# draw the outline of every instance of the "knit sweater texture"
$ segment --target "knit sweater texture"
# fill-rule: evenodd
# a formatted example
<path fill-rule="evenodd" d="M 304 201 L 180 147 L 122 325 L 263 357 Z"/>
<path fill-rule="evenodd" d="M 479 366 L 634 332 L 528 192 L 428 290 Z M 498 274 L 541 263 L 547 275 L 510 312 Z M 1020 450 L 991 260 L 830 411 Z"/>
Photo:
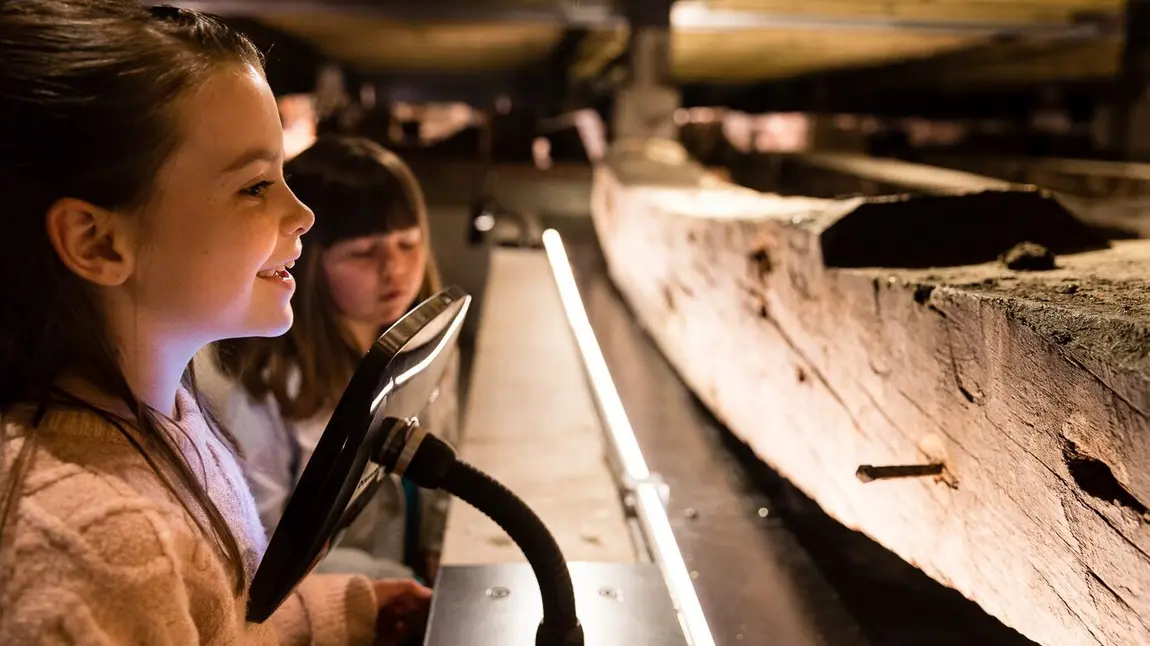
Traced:
<path fill-rule="evenodd" d="M 28 413 L 16 410 L 0 419 L 0 491 L 7 491 L 16 458 L 27 441 L 32 443 L 14 514 L 5 525 L 0 547 L 0 644 L 72 644 L 89 646 L 209 644 L 223 646 L 256 644 L 332 646 L 372 644 L 377 606 L 370 581 L 362 576 L 310 575 L 262 626 L 246 622 L 246 595 L 235 595 L 234 577 L 214 543 L 199 527 L 211 527 L 186 491 L 173 494 L 119 429 L 99 415 L 85 410 L 51 410 L 33 430 Z M 268 542 L 237 457 L 211 431 L 191 393 L 181 389 L 177 396 L 176 416 L 166 428 L 239 541 L 249 584 Z M 180 496 L 191 505 L 192 515 L 181 503 Z"/>

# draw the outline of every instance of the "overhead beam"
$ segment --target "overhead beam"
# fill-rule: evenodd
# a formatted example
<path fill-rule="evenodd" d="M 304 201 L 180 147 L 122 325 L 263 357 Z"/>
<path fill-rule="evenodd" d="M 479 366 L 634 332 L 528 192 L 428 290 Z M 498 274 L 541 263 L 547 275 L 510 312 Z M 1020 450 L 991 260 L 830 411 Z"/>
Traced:
<path fill-rule="evenodd" d="M 398 0 L 171 0 L 171 4 L 225 16 L 234 15 L 244 16 L 306 14 L 352 14 L 363 17 L 401 22 L 443 23 L 496 22 L 531 22 L 600 28 L 627 24 L 625 17 L 613 7 L 610 0 L 581 0 L 577 3 L 557 2 L 528 2 L 512 0 L 442 0 L 421 3 Z"/>
<path fill-rule="evenodd" d="M 998 20 L 961 20 L 930 18 L 914 18 L 804 14 L 787 14 L 746 10 L 710 8 L 705 0 L 677 0 L 671 11 L 671 22 L 676 30 L 727 31 L 773 29 L 831 29 L 896 31 L 907 31 L 957 35 L 1015 37 L 1095 38 L 1113 33 L 1121 28 L 1117 23 L 1121 16 L 1102 15 L 1076 22 L 1033 21 L 1013 22 Z"/>
<path fill-rule="evenodd" d="M 997 97 L 1014 97 L 1027 104 L 1045 86 L 1056 85 L 1079 94 L 1084 90 L 1094 96 L 1117 73 L 1122 44 L 1120 37 L 1108 37 L 1090 41 L 1078 39 L 1058 40 L 981 40 L 977 45 L 931 57 L 872 65 L 851 64 L 829 65 L 824 69 L 788 77 L 738 84 L 728 81 L 725 87 L 719 78 L 693 80 L 686 95 L 688 102 L 705 101 L 713 105 L 727 105 L 752 112 L 779 110 L 810 110 L 819 84 L 835 88 L 830 99 L 839 111 L 868 110 L 881 105 L 884 113 L 892 108 L 904 114 L 960 115 L 969 108 L 980 115 L 1003 114 L 1011 109 L 1004 105 L 979 103 Z"/>
<path fill-rule="evenodd" d="M 1040 41 L 1020 40 L 1016 42 L 992 43 L 932 59 L 908 62 L 886 69 L 877 68 L 869 71 L 866 81 L 869 87 L 894 87 L 910 85 L 928 85 L 958 87 L 1002 85 L 1026 82 L 1100 78 L 1112 76 L 1118 69 L 1117 61 L 1122 45 L 1122 38 L 1116 36 L 1092 41 L 1076 40 L 1058 40 Z"/>
<path fill-rule="evenodd" d="M 527 2 L 520 0 L 447 0 L 420 3 L 397 0 L 171 0 L 172 4 L 222 15 L 346 13 L 402 22 L 537 22 L 598 29 L 627 26 L 628 12 L 609 0 L 581 0 L 577 2 Z M 772 29 L 822 29 L 900 31 L 958 35 L 1039 38 L 1096 38 L 1121 32 L 1120 17 L 1105 14 L 1086 20 L 1071 23 L 1054 21 L 1015 22 L 990 19 L 972 20 L 892 18 L 767 12 L 742 9 L 712 9 L 697 0 L 678 0 L 671 9 L 670 24 L 676 32 L 706 31 L 738 31 Z"/>

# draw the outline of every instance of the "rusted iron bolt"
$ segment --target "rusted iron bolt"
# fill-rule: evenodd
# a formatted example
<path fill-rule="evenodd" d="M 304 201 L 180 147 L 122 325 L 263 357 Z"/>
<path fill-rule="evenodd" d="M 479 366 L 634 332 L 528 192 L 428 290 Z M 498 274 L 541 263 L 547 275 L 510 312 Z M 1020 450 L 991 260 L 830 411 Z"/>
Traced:
<path fill-rule="evenodd" d="M 886 466 L 859 465 L 855 476 L 864 483 L 882 479 L 937 476 L 943 474 L 944 466 L 940 463 L 932 463 L 934 464 L 914 465 Z"/>

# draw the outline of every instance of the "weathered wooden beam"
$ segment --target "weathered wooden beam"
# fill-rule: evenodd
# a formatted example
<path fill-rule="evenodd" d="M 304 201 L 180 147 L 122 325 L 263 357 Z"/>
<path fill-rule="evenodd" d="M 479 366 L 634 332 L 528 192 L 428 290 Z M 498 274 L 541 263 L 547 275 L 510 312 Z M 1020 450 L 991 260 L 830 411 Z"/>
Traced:
<path fill-rule="evenodd" d="M 939 0 L 928 2 L 909 0 L 807 0 L 799 4 L 791 0 L 706 0 L 707 8 L 716 11 L 750 11 L 771 14 L 789 14 L 793 16 L 833 16 L 842 21 L 865 19 L 898 23 L 940 23 L 960 26 L 974 21 L 985 25 L 1004 24 L 1066 26 L 1084 22 L 1083 18 L 1121 14 L 1124 0 Z"/>
<path fill-rule="evenodd" d="M 614 148 L 595 172 L 592 199 L 593 218 L 613 280 L 676 370 L 711 410 L 762 457 L 845 525 L 858 529 L 1033 640 L 1049 646 L 1150 644 L 1150 314 L 1150 285 L 1143 268 L 1150 259 L 1150 240 L 1104 242 L 1046 195 L 1035 191 L 989 191 L 965 195 L 835 200 L 778 197 L 727 184 L 710 175 L 670 141 Z M 1008 270 L 995 258 L 1012 244 L 1029 238 L 1056 252 L 1056 270 L 1026 273 Z M 941 476 L 859 481 L 858 467 L 935 464 L 945 467 Z"/>
<path fill-rule="evenodd" d="M 916 87 L 939 87 L 961 89 L 1052 82 L 1110 78 L 1118 72 L 1117 60 L 1122 50 L 1122 39 L 1110 37 L 1093 40 L 1059 41 L 1039 41 L 1021 40 L 1016 42 L 990 43 L 967 51 L 957 52 L 933 60 L 911 61 L 897 69 L 888 70 L 874 69 L 863 77 L 871 90 Z"/>
<path fill-rule="evenodd" d="M 546 59 L 563 36 L 564 27 L 558 24 L 538 24 L 527 22 L 464 22 L 440 24 L 415 24 L 331 13 L 304 14 L 284 13 L 270 13 L 258 16 L 261 22 L 292 34 L 314 46 L 328 56 L 355 66 L 366 73 L 435 72 L 452 74 L 521 69 Z"/>

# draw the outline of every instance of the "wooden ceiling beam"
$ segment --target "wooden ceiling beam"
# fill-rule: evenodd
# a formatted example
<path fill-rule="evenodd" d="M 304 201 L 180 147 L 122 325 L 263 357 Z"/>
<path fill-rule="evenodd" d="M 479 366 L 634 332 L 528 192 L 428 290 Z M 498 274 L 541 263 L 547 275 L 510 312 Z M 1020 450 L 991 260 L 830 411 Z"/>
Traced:
<path fill-rule="evenodd" d="M 403 0 L 170 0 L 171 4 L 225 16 L 343 16 L 408 23 L 500 23 L 515 22 L 602 28 L 626 24 L 626 17 L 615 8 L 612 0 L 581 0 L 577 2 L 565 2 L 557 0 L 437 0 L 433 2 L 411 2 Z"/>

